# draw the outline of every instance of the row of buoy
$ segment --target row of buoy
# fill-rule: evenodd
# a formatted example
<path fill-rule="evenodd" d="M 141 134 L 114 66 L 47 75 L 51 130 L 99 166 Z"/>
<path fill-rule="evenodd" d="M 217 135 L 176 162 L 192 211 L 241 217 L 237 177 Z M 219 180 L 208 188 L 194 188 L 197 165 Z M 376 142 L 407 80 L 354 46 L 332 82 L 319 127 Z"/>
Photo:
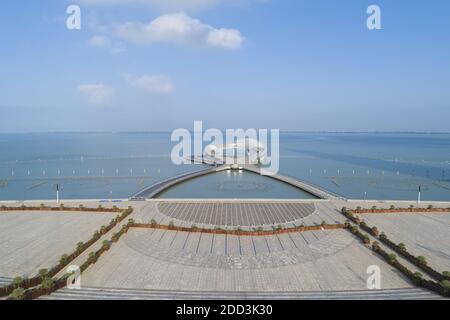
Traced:
<path fill-rule="evenodd" d="M 323 172 L 323 174 L 327 174 L 327 169 L 322 169 L 324 170 L 319 170 L 319 172 Z M 313 173 L 313 169 L 309 169 L 309 174 L 312 175 Z M 352 170 L 352 175 L 353 175 L 357 174 L 356 170 Z M 370 175 L 372 171 L 368 170 L 366 172 L 367 175 Z M 338 175 L 340 175 L 342 170 L 338 169 L 337 172 Z M 385 174 L 385 171 L 383 170 L 382 169 L 381 173 L 384 177 Z M 400 175 L 400 171 L 396 171 L 396 175 L 398 176 Z"/>
<path fill-rule="evenodd" d="M 32 170 L 27 170 L 27 176 L 31 176 L 33 172 Z M 130 175 L 133 175 L 134 172 L 136 172 L 132 167 L 129 171 Z M 12 177 L 16 176 L 16 171 L 12 170 L 11 171 L 11 175 Z M 42 176 L 46 176 L 47 175 L 47 171 L 46 170 L 42 170 Z M 63 173 L 62 172 L 59 168 L 57 171 L 57 175 L 59 176 Z M 72 175 L 76 175 L 77 173 L 76 169 L 72 170 Z M 145 167 L 143 170 L 144 175 L 147 174 L 148 171 Z M 105 174 L 105 170 L 103 169 L 101 169 L 101 175 L 104 176 Z M 115 172 L 117 176 L 119 175 L 120 171 L 119 169 L 116 169 Z M 91 175 L 91 169 L 88 169 L 87 171 L 87 175 Z M 160 173 L 160 169 L 158 169 L 157 172 Z"/>

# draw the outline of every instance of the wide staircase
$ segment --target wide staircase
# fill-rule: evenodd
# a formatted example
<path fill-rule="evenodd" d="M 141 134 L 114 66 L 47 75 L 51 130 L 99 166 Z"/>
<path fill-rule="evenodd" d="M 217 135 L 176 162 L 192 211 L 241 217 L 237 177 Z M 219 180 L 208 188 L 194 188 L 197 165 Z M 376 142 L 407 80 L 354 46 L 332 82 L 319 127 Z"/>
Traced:
<path fill-rule="evenodd" d="M 217 300 L 262 300 L 266 299 L 283 300 L 357 300 L 392 300 L 411 299 L 415 300 L 432 299 L 443 299 L 440 296 L 428 291 L 417 288 L 389 289 L 379 290 L 343 291 L 305 292 L 206 292 L 184 291 L 145 290 L 137 289 L 105 288 L 90 288 L 86 287 L 79 290 L 71 290 L 64 288 L 48 296 L 41 297 L 41 299 L 54 300 Z"/>

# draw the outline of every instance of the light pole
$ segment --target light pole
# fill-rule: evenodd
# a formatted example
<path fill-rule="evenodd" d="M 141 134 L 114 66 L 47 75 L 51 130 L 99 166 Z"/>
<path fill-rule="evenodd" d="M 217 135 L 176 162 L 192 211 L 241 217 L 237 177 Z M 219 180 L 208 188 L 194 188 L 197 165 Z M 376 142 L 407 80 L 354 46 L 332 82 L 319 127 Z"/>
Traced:
<path fill-rule="evenodd" d="M 421 185 L 419 185 L 418 188 L 418 204 L 420 204 L 421 200 Z"/>
<path fill-rule="evenodd" d="M 59 202 L 59 184 L 56 184 L 56 200 L 58 204 Z"/>

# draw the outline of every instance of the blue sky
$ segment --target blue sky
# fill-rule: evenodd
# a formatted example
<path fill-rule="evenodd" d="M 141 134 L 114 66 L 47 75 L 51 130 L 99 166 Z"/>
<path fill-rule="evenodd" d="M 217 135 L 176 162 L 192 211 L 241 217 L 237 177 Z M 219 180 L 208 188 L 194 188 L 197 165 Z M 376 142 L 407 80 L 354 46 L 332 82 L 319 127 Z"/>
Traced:
<path fill-rule="evenodd" d="M 62 0 L 21 1 L 4 0 L 0 12 L 0 116 L 0 132 L 69 131 L 169 131 L 178 127 L 192 128 L 194 120 L 204 120 L 204 127 L 231 128 L 278 128 L 284 130 L 315 131 L 450 131 L 450 2 L 446 0 L 423 1 L 309 0 Z M 366 8 L 372 4 L 380 5 L 382 15 L 382 30 L 369 31 L 366 26 Z M 77 3 L 81 8 L 81 30 L 67 30 L 66 25 L 66 7 Z"/>

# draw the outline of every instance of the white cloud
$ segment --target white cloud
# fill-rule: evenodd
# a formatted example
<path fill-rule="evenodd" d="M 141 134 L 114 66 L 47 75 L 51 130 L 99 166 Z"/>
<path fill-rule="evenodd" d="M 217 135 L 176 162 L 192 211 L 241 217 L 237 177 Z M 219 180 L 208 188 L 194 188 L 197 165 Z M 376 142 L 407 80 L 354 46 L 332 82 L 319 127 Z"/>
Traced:
<path fill-rule="evenodd" d="M 123 43 L 119 42 L 112 41 L 109 37 L 102 35 L 98 35 L 91 37 L 88 42 L 92 46 L 105 49 L 106 49 L 115 55 L 120 54 L 126 51 L 126 47 Z"/>
<path fill-rule="evenodd" d="M 111 39 L 105 36 L 93 36 L 93 37 L 89 39 L 89 44 L 91 44 L 93 46 L 103 48 L 109 47 L 111 44 Z"/>
<path fill-rule="evenodd" d="M 137 89 L 150 94 L 169 94 L 174 91 L 174 87 L 172 83 L 168 77 L 164 75 L 151 75 L 137 76 L 130 74 L 124 74 L 123 77 L 126 83 L 130 86 Z"/>
<path fill-rule="evenodd" d="M 101 84 L 86 84 L 84 85 L 79 85 L 77 88 L 77 92 L 84 96 L 88 103 L 96 105 L 103 105 L 111 103 L 115 95 L 114 89 L 108 86 Z"/>
<path fill-rule="evenodd" d="M 163 15 L 147 24 L 138 22 L 129 22 L 115 26 L 114 34 L 122 39 L 135 44 L 146 45 L 156 43 L 167 43 L 183 45 L 193 47 L 203 47 L 229 49 L 239 49 L 245 40 L 240 31 L 235 29 L 224 29 L 226 28 L 217 29 L 207 24 L 203 24 L 197 19 L 192 18 L 184 12 Z"/>

